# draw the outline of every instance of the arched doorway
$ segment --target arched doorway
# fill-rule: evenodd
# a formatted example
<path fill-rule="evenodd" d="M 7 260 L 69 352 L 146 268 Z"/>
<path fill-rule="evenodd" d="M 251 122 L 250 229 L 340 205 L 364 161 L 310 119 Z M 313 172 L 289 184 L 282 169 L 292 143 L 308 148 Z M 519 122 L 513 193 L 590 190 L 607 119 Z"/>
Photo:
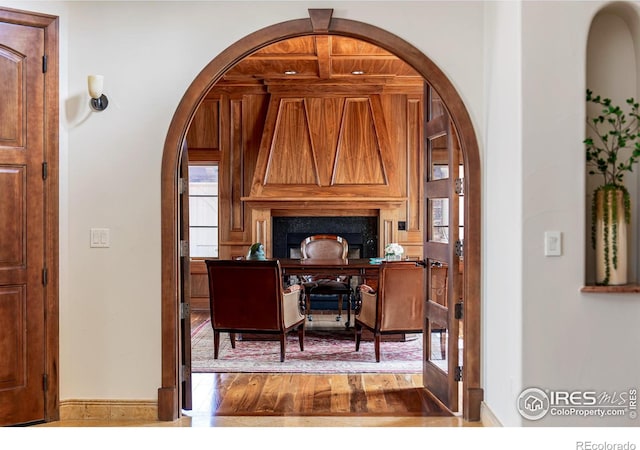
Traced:
<path fill-rule="evenodd" d="M 464 254 L 465 262 L 463 304 L 465 347 L 464 352 L 465 369 L 463 385 L 463 415 L 466 420 L 479 420 L 482 391 L 480 383 L 480 163 L 478 146 L 471 120 L 461 98 L 443 72 L 428 58 L 414 47 L 396 36 L 374 26 L 354 21 L 332 17 L 332 10 L 309 10 L 310 19 L 297 19 L 270 26 L 247 36 L 231 46 L 209 63 L 192 83 L 181 100 L 169 128 L 164 148 L 162 167 L 162 351 L 162 386 L 158 391 L 158 412 L 160 420 L 174 420 L 179 417 L 180 355 L 180 328 L 178 272 L 179 267 L 178 200 L 178 184 L 181 148 L 190 124 L 200 104 L 211 87 L 234 65 L 248 55 L 265 46 L 278 41 L 301 36 L 318 34 L 348 36 L 372 43 L 396 55 L 414 68 L 438 94 L 448 113 L 456 131 L 465 168 L 464 188 L 465 194 L 465 226 Z"/>

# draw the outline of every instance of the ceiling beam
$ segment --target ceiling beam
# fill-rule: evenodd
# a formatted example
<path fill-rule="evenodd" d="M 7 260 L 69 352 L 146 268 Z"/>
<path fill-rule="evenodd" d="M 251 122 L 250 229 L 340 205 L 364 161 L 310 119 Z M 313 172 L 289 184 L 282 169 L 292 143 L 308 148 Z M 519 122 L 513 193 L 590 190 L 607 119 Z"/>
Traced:
<path fill-rule="evenodd" d="M 318 74 L 320 79 L 328 79 L 331 77 L 332 69 L 331 62 L 330 37 L 326 35 L 321 36 L 316 36 L 316 48 L 318 68 Z"/>

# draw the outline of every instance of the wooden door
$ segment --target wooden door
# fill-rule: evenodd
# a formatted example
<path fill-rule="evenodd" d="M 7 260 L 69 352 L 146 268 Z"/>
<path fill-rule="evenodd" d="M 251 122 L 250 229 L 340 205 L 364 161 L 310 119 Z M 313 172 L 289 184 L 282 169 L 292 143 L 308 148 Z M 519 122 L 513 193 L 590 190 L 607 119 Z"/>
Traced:
<path fill-rule="evenodd" d="M 43 58 L 44 54 L 44 31 L 40 28 L 0 22 L 0 356 L 0 425 L 28 423 L 45 419 L 46 366 L 45 361 L 45 287 L 47 279 L 45 259 L 45 207 L 44 88 Z"/>
<path fill-rule="evenodd" d="M 182 146 L 179 189 L 179 208 L 180 212 L 179 219 L 180 247 L 180 310 L 181 342 L 181 362 L 182 368 L 180 372 L 181 380 L 181 407 L 186 410 L 192 410 L 191 352 L 191 321 L 190 317 L 191 305 L 191 275 L 189 243 L 189 164 L 187 144 L 185 139 Z"/>
<path fill-rule="evenodd" d="M 424 371 L 424 385 L 448 407 L 453 411 L 458 411 L 458 385 L 462 375 L 459 347 L 461 341 L 459 317 L 461 309 L 462 276 L 459 269 L 462 263 L 463 238 L 461 232 L 460 202 L 463 171 L 457 137 L 446 108 L 435 91 L 427 84 L 425 94 L 425 157 L 424 202 L 426 215 L 424 248 L 427 271 L 427 304 L 425 310 L 426 319 L 424 337 L 425 360 Z"/>

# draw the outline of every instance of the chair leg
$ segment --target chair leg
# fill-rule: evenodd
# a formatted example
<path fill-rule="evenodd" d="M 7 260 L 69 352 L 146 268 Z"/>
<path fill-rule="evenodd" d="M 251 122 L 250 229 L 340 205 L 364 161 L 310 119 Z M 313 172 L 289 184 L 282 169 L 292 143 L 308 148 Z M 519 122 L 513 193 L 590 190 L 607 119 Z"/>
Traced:
<path fill-rule="evenodd" d="M 341 320 L 343 304 L 343 296 L 341 293 L 338 297 L 338 316 L 336 317 L 336 321 L 340 321 Z"/>
<path fill-rule="evenodd" d="M 284 362 L 285 360 L 285 346 L 286 336 L 286 332 L 284 332 L 280 334 L 280 362 Z"/>
<path fill-rule="evenodd" d="M 308 320 L 311 321 L 313 320 L 312 316 L 310 313 L 310 305 L 311 302 L 310 297 L 310 291 L 306 291 L 305 299 L 306 307 L 306 315 Z"/>
<path fill-rule="evenodd" d="M 360 344 L 362 332 L 362 325 L 356 323 L 355 326 L 355 335 L 356 347 L 356 351 L 359 351 Z"/>
<path fill-rule="evenodd" d="M 381 334 L 378 332 L 374 333 L 375 351 L 376 362 L 380 362 L 380 350 Z"/>
<path fill-rule="evenodd" d="M 304 327 L 304 323 L 298 327 L 298 335 L 300 350 L 303 351 L 304 351 L 304 338 L 305 332 Z"/>
<path fill-rule="evenodd" d="M 440 342 L 441 352 L 441 356 L 443 360 L 446 359 L 446 336 L 443 329 L 440 332 Z"/>
<path fill-rule="evenodd" d="M 214 359 L 218 359 L 220 338 L 220 332 L 216 330 L 214 330 Z"/>
<path fill-rule="evenodd" d="M 235 349 L 236 339 L 236 334 L 234 333 L 230 333 L 229 335 L 232 348 Z"/>

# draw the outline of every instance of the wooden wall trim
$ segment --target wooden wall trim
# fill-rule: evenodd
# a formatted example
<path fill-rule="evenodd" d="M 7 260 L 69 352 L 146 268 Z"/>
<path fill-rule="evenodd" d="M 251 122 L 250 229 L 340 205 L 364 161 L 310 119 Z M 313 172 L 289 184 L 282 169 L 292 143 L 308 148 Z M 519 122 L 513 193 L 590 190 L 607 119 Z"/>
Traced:
<path fill-rule="evenodd" d="M 178 372 L 179 325 L 177 279 L 177 179 L 181 145 L 190 122 L 203 98 L 224 73 L 244 57 L 269 44 L 286 39 L 315 33 L 309 18 L 284 22 L 261 29 L 237 41 L 210 62 L 194 80 L 185 93 L 177 108 L 169 128 L 165 142 L 162 165 L 162 273 L 162 386 L 159 390 L 159 417 L 174 417 L 179 415 Z M 473 418 L 479 409 L 482 393 L 480 381 L 480 318 L 481 311 L 480 292 L 481 254 L 481 190 L 479 149 L 472 120 L 460 96 L 449 79 L 433 62 L 418 49 L 400 38 L 382 29 L 362 22 L 332 17 L 326 34 L 353 37 L 376 45 L 398 56 L 414 68 L 440 95 L 458 132 L 465 165 L 468 170 L 465 179 L 465 217 L 467 224 L 465 243 L 465 284 L 464 320 L 465 346 L 464 350 L 465 372 L 464 388 L 469 392 L 464 397 L 463 411 L 466 417 Z"/>

